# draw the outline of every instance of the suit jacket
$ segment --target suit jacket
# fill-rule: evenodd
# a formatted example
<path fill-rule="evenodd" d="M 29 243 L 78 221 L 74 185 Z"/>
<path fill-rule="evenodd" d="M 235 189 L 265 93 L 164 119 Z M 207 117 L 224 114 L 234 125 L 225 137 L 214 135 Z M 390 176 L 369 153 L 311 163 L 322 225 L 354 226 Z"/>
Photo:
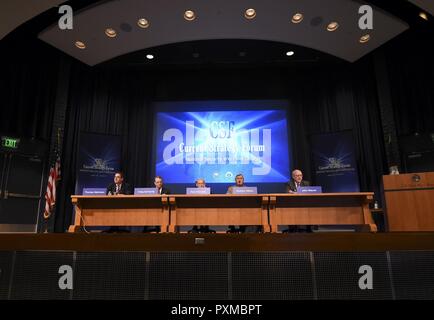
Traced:
<path fill-rule="evenodd" d="M 166 194 L 167 195 L 171 193 L 169 189 L 168 189 L 163 186 L 161 189 L 160 195 L 161 194 Z"/>
<path fill-rule="evenodd" d="M 119 192 L 119 194 L 125 194 L 127 195 L 132 194 L 131 186 L 130 185 L 126 183 L 122 183 L 121 188 Z M 114 182 L 107 187 L 106 194 L 115 194 L 116 192 L 116 185 Z"/>
<path fill-rule="evenodd" d="M 292 178 L 287 184 L 286 189 L 287 189 L 287 193 L 291 192 L 289 191 L 297 192 L 297 190 L 295 182 Z M 300 182 L 300 186 L 310 186 L 310 182 L 305 180 L 303 180 Z"/>

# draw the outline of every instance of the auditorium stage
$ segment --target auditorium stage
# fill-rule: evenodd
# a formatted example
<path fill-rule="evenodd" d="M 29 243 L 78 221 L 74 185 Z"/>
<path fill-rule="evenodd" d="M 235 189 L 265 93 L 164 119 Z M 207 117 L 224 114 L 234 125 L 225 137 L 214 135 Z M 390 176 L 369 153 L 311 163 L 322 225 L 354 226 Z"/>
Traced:
<path fill-rule="evenodd" d="M 434 299 L 434 233 L 325 233 L 303 234 L 66 234 L 0 234 L 0 299 L 124 299 L 147 300 L 261 300 L 372 299 Z"/>
<path fill-rule="evenodd" d="M 306 234 L 302 233 L 290 234 L 136 234 L 87 234 L 83 233 L 71 234 L 67 233 L 35 234 L 0 234 L 0 251 L 29 250 L 106 251 L 251 251 L 344 251 L 359 252 L 363 251 L 378 252 L 397 250 L 434 250 L 434 232 L 359 233 L 349 232 L 329 232 Z"/>

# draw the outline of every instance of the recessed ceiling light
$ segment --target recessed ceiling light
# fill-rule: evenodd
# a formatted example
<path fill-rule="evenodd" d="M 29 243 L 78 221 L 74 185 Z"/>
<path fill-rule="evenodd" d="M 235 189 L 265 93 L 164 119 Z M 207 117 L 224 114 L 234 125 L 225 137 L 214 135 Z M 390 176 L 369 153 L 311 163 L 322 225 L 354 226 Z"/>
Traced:
<path fill-rule="evenodd" d="M 117 34 L 115 30 L 111 28 L 107 28 L 105 31 L 105 33 L 108 37 L 112 38 L 116 37 Z"/>
<path fill-rule="evenodd" d="M 85 42 L 80 41 L 76 41 L 75 44 L 76 47 L 80 49 L 85 49 L 86 47 L 87 46 L 83 43 Z"/>
<path fill-rule="evenodd" d="M 146 58 L 150 60 L 154 59 L 154 56 L 152 54 L 148 54 L 147 53 Z"/>
<path fill-rule="evenodd" d="M 332 22 L 328 24 L 327 29 L 328 31 L 332 32 L 338 29 L 339 25 L 337 22 Z"/>
<path fill-rule="evenodd" d="M 365 43 L 369 41 L 370 39 L 370 35 L 368 34 L 361 36 L 359 40 L 360 43 Z"/>
<path fill-rule="evenodd" d="M 190 10 L 186 10 L 188 11 L 185 11 L 184 15 L 184 19 L 189 20 L 187 21 L 191 21 L 195 19 L 196 17 L 195 13 L 193 12 L 195 11 Z"/>
<path fill-rule="evenodd" d="M 255 9 L 251 8 L 250 8 L 246 10 L 245 11 L 245 15 L 244 13 L 245 18 L 250 19 L 252 19 L 256 17 L 256 13 Z"/>
<path fill-rule="evenodd" d="M 144 18 L 140 18 L 137 23 L 139 27 L 144 28 L 148 28 L 149 26 L 149 22 L 148 20 Z"/>
<path fill-rule="evenodd" d="M 290 51 L 286 52 L 287 57 L 288 56 L 290 56 L 294 55 L 295 52 L 293 51 Z"/>
<path fill-rule="evenodd" d="M 294 14 L 291 21 L 294 23 L 300 23 L 303 19 L 303 14 L 299 13 L 295 13 L 297 14 Z"/>
<path fill-rule="evenodd" d="M 428 17 L 426 13 L 425 12 L 421 12 L 420 14 L 419 12 L 419 17 L 420 17 L 425 20 L 428 21 Z"/>

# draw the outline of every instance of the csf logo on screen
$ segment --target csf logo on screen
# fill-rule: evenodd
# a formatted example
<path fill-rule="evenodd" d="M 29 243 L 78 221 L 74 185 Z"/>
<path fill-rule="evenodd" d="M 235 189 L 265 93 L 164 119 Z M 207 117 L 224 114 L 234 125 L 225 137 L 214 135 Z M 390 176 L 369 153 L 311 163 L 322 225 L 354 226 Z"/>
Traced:
<path fill-rule="evenodd" d="M 231 110 L 223 111 L 157 112 L 156 117 L 155 140 L 155 168 L 156 174 L 163 176 L 167 183 L 190 183 L 198 177 L 202 177 L 209 183 L 233 183 L 236 173 L 242 173 L 247 181 L 251 183 L 286 182 L 289 175 L 289 148 L 286 111 L 277 109 L 263 110 L 248 110 L 246 101 L 241 102 L 237 101 L 237 105 L 242 105 L 247 110 L 236 110 L 234 105 Z M 175 108 L 176 103 L 169 103 L 162 106 Z"/>
<path fill-rule="evenodd" d="M 225 138 L 230 139 L 233 135 L 235 130 L 234 125 L 235 127 L 235 122 L 233 121 L 212 121 L 210 125 L 210 136 L 215 139 L 218 138 Z"/>

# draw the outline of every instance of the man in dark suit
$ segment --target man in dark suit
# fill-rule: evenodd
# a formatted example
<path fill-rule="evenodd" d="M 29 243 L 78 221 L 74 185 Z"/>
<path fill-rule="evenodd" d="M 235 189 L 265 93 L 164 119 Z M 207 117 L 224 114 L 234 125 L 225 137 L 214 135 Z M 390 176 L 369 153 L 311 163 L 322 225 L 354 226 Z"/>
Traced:
<path fill-rule="evenodd" d="M 310 185 L 309 181 L 303 180 L 303 174 L 301 170 L 297 169 L 296 169 L 292 171 L 292 179 L 287 183 L 286 188 L 287 192 L 290 193 L 297 193 L 297 188 L 300 187 L 310 186 Z M 300 226 L 288 226 L 288 229 L 283 231 L 284 233 L 299 232 L 312 232 L 312 226 L 306 226 L 306 229 L 301 228 Z"/>
<path fill-rule="evenodd" d="M 303 175 L 301 171 L 297 169 L 296 169 L 292 171 L 292 178 L 287 184 L 287 192 L 290 193 L 296 193 L 298 187 L 310 186 L 310 185 L 309 181 L 303 180 Z"/>
<path fill-rule="evenodd" d="M 156 176 L 154 179 L 154 184 L 157 189 L 158 194 L 166 194 L 166 195 L 170 194 L 170 190 L 164 187 L 164 185 L 163 178 L 160 176 Z"/>
<path fill-rule="evenodd" d="M 162 195 L 166 195 L 170 194 L 170 190 L 164 187 L 164 185 L 163 178 L 160 176 L 155 176 L 154 181 L 154 186 L 156 187 L 157 191 L 158 194 Z M 160 226 L 145 226 L 143 230 L 144 233 L 157 232 L 158 234 L 161 230 Z"/>
<path fill-rule="evenodd" d="M 132 194 L 131 188 L 129 184 L 125 183 L 124 182 L 124 177 L 122 172 L 116 172 L 114 178 L 114 183 L 110 184 L 107 188 L 106 193 L 106 195 L 116 195 L 123 194 L 127 195 Z"/>
<path fill-rule="evenodd" d="M 114 179 L 114 183 L 110 184 L 107 188 L 106 191 L 106 195 L 120 195 L 122 194 L 127 195 L 132 194 L 131 188 L 129 184 L 124 182 L 124 176 L 122 172 L 118 171 L 115 174 Z M 122 229 L 118 227 L 111 227 L 107 230 L 102 232 L 107 233 L 115 233 L 113 232 L 122 233 L 126 233 L 131 232 L 125 229 Z"/>

